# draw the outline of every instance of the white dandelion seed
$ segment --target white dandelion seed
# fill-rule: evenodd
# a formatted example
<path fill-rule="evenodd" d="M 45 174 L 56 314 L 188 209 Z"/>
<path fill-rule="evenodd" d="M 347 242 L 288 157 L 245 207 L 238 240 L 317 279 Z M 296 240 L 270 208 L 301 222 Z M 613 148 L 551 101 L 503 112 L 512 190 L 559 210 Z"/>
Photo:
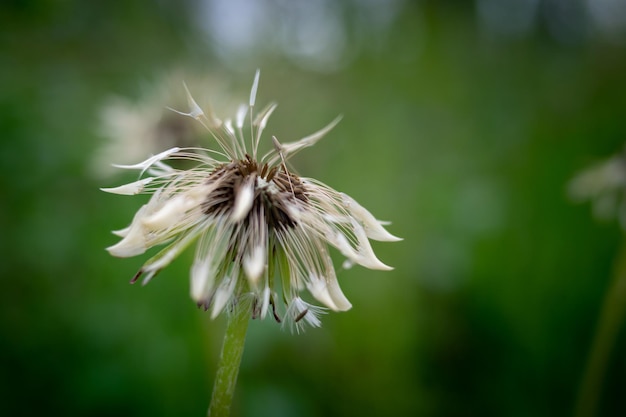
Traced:
<path fill-rule="evenodd" d="M 294 154 L 318 141 L 340 120 L 335 120 L 319 131 L 296 142 L 281 144 L 275 137 L 273 149 L 261 157 L 257 157 L 258 146 L 268 119 L 276 107 L 274 103 L 254 115 L 259 75 L 257 70 L 248 106 L 241 107 L 234 121 L 206 117 L 189 94 L 190 111 L 179 113 L 196 119 L 207 128 L 220 147 L 220 152 L 194 148 L 173 148 L 151 157 L 140 163 L 121 167 L 140 171 L 146 178 L 102 191 L 125 195 L 144 193 L 152 194 L 148 203 L 141 207 L 128 227 L 114 232 L 123 239 L 107 249 L 114 256 L 129 257 L 141 254 L 153 246 L 168 245 L 143 265 L 131 282 L 141 278 L 145 284 L 196 240 L 196 257 L 191 270 L 191 297 L 214 317 L 243 296 L 252 296 L 252 316 L 264 318 L 269 311 L 277 321 L 284 321 L 299 331 L 305 323 L 317 328 L 321 323 L 318 316 L 325 310 L 344 311 L 352 307 L 339 287 L 328 246 L 336 247 L 347 259 L 346 265 L 358 264 L 371 269 L 390 270 L 375 255 L 368 240 L 391 241 L 401 240 L 386 231 L 382 223 L 352 198 L 313 179 L 299 177 L 287 168 L 286 161 Z M 181 170 L 166 164 L 168 160 L 185 160 L 195 162 L 195 168 Z M 305 288 L 323 307 L 315 306 L 302 300 L 299 295 Z M 286 308 L 284 316 L 278 312 L 279 299 Z M 250 121 L 250 135 L 244 125 L 248 117 Z"/>

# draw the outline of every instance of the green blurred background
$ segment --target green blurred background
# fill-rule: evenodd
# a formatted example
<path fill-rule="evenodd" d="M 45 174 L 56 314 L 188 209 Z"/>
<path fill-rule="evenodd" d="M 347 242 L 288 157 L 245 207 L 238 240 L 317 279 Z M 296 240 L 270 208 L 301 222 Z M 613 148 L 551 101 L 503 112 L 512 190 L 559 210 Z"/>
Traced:
<path fill-rule="evenodd" d="M 236 416 L 572 416 L 581 379 L 622 236 L 616 222 L 597 223 L 588 205 L 571 203 L 566 191 L 569 179 L 591 163 L 620 151 L 626 138 L 626 6 L 621 0 L 332 1 L 290 2 L 278 0 L 115 2 L 8 0 L 0 5 L 0 373 L 0 414 L 10 416 L 196 416 L 206 414 L 225 318 L 212 321 L 189 298 L 188 271 L 193 253 L 187 253 L 145 287 L 127 285 L 145 258 L 115 259 L 103 249 L 117 241 L 109 232 L 125 226 L 144 199 L 107 195 L 98 189 L 132 180 L 132 175 L 104 173 L 98 154 L 111 140 L 102 127 L 102 111 L 112 97 L 139 107 L 150 97 L 163 118 L 173 118 L 164 108 L 178 103 L 183 79 L 200 100 L 245 101 L 256 67 L 262 68 L 258 103 L 279 102 L 267 132 L 286 142 L 311 133 L 342 113 L 345 118 L 324 140 L 291 161 L 300 174 L 316 178 L 354 197 L 378 217 L 393 222 L 389 231 L 404 238 L 401 243 L 375 243 L 378 256 L 396 269 L 386 273 L 357 267 L 338 273 L 343 290 L 355 307 L 347 313 L 324 315 L 323 327 L 294 336 L 269 320 L 251 323 L 233 410 Z M 598 415 L 626 415 L 626 339 L 622 330 L 616 338 L 600 397 Z M 167 94 L 150 94 L 167 83 Z"/>

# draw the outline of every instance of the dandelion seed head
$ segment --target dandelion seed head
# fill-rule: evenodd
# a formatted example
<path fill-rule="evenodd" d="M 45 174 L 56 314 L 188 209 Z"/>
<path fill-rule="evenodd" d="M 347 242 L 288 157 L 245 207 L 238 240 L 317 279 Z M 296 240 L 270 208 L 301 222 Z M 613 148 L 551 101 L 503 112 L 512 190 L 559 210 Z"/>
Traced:
<path fill-rule="evenodd" d="M 400 240 L 388 232 L 380 221 L 352 198 L 310 178 L 300 177 L 287 166 L 288 159 L 302 149 L 315 143 L 336 125 L 338 118 L 319 131 L 292 143 L 282 143 L 272 136 L 274 147 L 262 157 L 257 154 L 263 132 L 276 105 L 270 104 L 255 115 L 256 97 L 259 85 L 259 72 L 256 72 L 248 106 L 239 107 L 234 124 L 228 119 L 223 123 L 215 123 L 216 116 L 206 116 L 186 88 L 190 111 L 174 110 L 181 115 L 194 118 L 204 125 L 219 147 L 218 151 L 199 148 L 174 148 L 163 151 L 139 163 L 119 167 L 139 171 L 143 178 L 122 186 L 102 189 L 107 192 L 124 195 L 151 194 L 150 200 L 138 210 L 129 226 L 115 232 L 122 240 L 107 249 L 112 255 L 120 257 L 137 256 L 155 246 L 166 245 L 161 251 L 145 262 L 133 279 L 146 283 L 169 264 L 186 248 L 196 242 L 196 254 L 191 270 L 191 297 L 214 317 L 245 298 L 251 299 L 251 317 L 264 318 L 269 314 L 284 325 L 299 332 L 305 323 L 315 328 L 321 325 L 319 317 L 325 310 L 342 311 L 350 309 L 351 305 L 339 287 L 329 248 L 334 247 L 347 258 L 344 266 L 358 264 L 370 269 L 391 270 L 376 257 L 368 240 L 392 241 Z M 179 169 L 169 164 L 176 160 L 194 162 L 194 168 Z M 300 294 L 305 290 L 324 307 L 304 301 Z M 250 133 L 243 126 L 249 117 Z"/>

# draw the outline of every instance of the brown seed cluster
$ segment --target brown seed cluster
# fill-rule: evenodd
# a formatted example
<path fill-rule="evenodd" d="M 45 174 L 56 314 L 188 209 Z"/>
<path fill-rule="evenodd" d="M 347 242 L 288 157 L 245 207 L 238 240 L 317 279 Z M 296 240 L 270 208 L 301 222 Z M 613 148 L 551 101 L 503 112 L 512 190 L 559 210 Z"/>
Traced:
<path fill-rule="evenodd" d="M 236 196 L 242 184 L 252 176 L 259 177 L 267 182 L 275 185 L 274 191 L 270 191 L 269 187 L 255 187 L 253 204 L 247 216 L 243 221 L 248 224 L 252 216 L 263 217 L 270 228 L 294 227 L 297 223 L 290 215 L 286 205 L 294 203 L 294 199 L 307 203 L 306 189 L 299 177 L 288 171 L 284 165 L 280 167 L 276 166 L 270 168 L 268 164 L 259 164 L 246 154 L 246 159 L 235 161 L 218 166 L 207 178 L 207 183 L 211 184 L 216 183 L 220 184 L 212 191 L 203 204 L 203 212 L 208 215 L 214 215 L 218 216 L 225 215 L 233 208 Z"/>

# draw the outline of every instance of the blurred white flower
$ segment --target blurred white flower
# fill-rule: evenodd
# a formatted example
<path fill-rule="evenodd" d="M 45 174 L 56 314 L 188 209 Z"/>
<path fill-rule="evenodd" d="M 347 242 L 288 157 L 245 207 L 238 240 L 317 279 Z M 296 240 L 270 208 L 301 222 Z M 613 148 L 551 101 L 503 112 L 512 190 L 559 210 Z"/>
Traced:
<path fill-rule="evenodd" d="M 138 210 L 130 226 L 116 232 L 123 240 L 107 249 L 113 256 L 130 257 L 144 253 L 148 248 L 162 244 L 168 245 L 143 265 L 131 282 L 142 276 L 144 284 L 164 268 L 188 246 L 197 240 L 195 260 L 191 269 L 191 296 L 199 305 L 210 310 L 214 318 L 229 305 L 244 299 L 252 299 L 252 316 L 264 318 L 269 311 L 278 322 L 284 320 L 299 331 L 302 322 L 318 327 L 321 307 L 304 302 L 299 294 L 305 288 L 326 308 L 336 311 L 346 311 L 352 306 L 339 287 L 328 247 L 333 245 L 351 262 L 371 269 L 390 270 L 374 254 L 369 239 L 384 241 L 401 240 L 386 231 L 382 223 L 350 197 L 312 179 L 298 176 L 287 168 L 286 160 L 304 148 L 313 145 L 336 125 L 338 118 L 319 131 L 295 142 L 282 144 L 273 136 L 273 150 L 257 159 L 258 146 L 265 126 L 277 104 L 271 104 L 253 115 L 259 76 L 257 71 L 248 105 L 242 105 L 233 120 L 222 121 L 211 115 L 206 115 L 188 92 L 190 111 L 184 114 L 200 121 L 220 146 L 220 151 L 174 147 L 137 164 L 117 167 L 137 170 L 148 175 L 132 183 L 103 190 L 112 193 L 129 195 L 151 193 L 151 200 Z M 193 169 L 181 170 L 166 164 L 166 160 L 185 160 L 197 163 Z M 280 298 L 286 309 L 284 316 L 277 312 Z M 248 118 L 251 125 L 243 126 Z"/>
<path fill-rule="evenodd" d="M 221 83 L 214 77 L 187 75 L 183 76 L 183 71 L 179 70 L 155 77 L 154 82 L 145 82 L 138 97 L 133 99 L 127 97 L 115 96 L 107 98 L 100 110 L 99 132 L 104 140 L 101 146 L 95 152 L 91 165 L 97 178 L 106 178 L 116 172 L 111 165 L 112 160 L 125 165 L 141 159 L 147 154 L 154 154 L 173 147 L 196 147 L 201 141 L 202 130 L 193 121 L 180 117 L 163 106 L 163 103 L 172 103 L 176 106 L 186 104 L 186 97 L 179 95 L 181 80 L 185 79 L 190 80 L 190 84 L 213 92 L 212 101 L 221 103 L 221 108 L 237 108 L 226 97 L 230 96 L 228 87 Z"/>
<path fill-rule="evenodd" d="M 591 201 L 593 209 L 594 216 L 599 219 L 605 220 L 617 217 L 622 228 L 626 231 L 626 162 L 625 155 L 618 154 L 598 163 L 576 175 L 569 185 L 569 193 L 572 198 L 577 201 Z"/>

